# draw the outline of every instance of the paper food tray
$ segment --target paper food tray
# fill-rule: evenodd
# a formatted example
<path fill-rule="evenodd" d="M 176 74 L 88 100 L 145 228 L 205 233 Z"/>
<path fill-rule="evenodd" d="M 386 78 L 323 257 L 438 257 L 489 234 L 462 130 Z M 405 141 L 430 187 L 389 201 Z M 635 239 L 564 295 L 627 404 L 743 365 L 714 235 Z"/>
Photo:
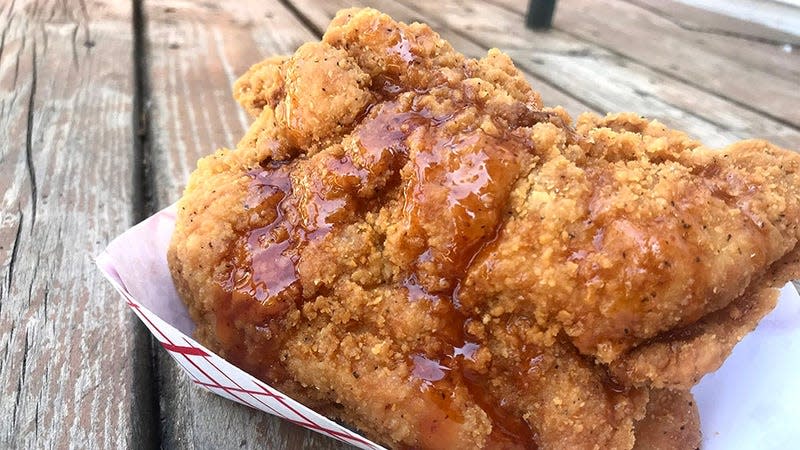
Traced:
<path fill-rule="evenodd" d="M 167 265 L 166 254 L 175 222 L 175 205 L 161 211 L 117 237 L 97 258 L 97 264 L 104 275 L 121 294 L 127 304 L 195 383 L 202 388 L 229 399 L 277 416 L 301 426 L 364 449 L 379 449 L 383 447 L 315 412 L 241 370 L 201 345 L 192 338 L 194 326 L 174 287 Z M 727 449 L 777 449 L 800 448 L 800 321 L 800 296 L 790 283 L 782 289 L 778 305 L 736 348 L 720 370 L 707 376 L 693 389 L 700 411 L 703 436 L 702 448 L 706 450 Z"/>

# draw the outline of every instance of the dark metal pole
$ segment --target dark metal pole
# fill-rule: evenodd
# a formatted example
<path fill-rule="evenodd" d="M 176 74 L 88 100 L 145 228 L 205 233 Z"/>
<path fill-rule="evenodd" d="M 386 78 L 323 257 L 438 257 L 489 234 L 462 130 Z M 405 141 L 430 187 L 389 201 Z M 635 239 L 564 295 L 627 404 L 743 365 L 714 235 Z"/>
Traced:
<path fill-rule="evenodd" d="M 553 16 L 555 8 L 556 0 L 530 0 L 526 17 L 526 27 L 534 29 L 549 29 L 551 26 Z"/>

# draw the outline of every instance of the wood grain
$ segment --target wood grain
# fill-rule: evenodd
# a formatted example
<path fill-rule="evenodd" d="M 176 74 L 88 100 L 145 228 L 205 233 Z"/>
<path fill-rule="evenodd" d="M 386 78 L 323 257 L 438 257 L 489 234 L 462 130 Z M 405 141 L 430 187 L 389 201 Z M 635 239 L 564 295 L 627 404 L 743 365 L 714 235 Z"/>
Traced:
<path fill-rule="evenodd" d="M 731 37 L 740 39 L 722 42 L 741 44 L 740 40 L 745 40 L 756 42 L 776 42 L 794 44 L 800 43 L 800 37 L 795 33 L 785 32 L 748 19 L 761 11 L 756 8 L 750 10 L 751 15 L 747 18 L 739 18 L 716 11 L 712 8 L 703 9 L 689 4 L 688 0 L 620 0 L 650 10 L 678 26 L 687 30 L 702 34 L 711 34 Z M 528 0 L 491 0 L 491 2 L 521 14 L 527 14 Z M 570 14 L 575 13 L 564 9 L 562 4 L 558 3 L 557 8 L 558 14 Z M 790 14 L 800 14 L 800 8 L 792 8 Z M 699 42 L 701 47 L 706 44 L 713 44 L 714 41 Z M 724 6 L 721 2 L 716 2 L 716 6 Z M 770 2 L 760 0 L 756 0 L 763 4 Z"/>
<path fill-rule="evenodd" d="M 684 28 L 663 13 L 625 2 L 610 0 L 561 0 L 552 25 L 555 29 L 632 59 L 656 72 L 682 81 L 687 84 L 768 116 L 779 122 L 800 128 L 800 111 L 796 108 L 800 95 L 797 85 L 800 56 L 797 51 L 785 53 L 783 41 L 766 43 L 729 36 L 711 34 Z M 705 22 L 706 16 L 698 9 L 697 22 Z M 512 2 L 513 9 L 521 14 L 518 2 Z M 495 0 L 508 4 L 509 0 Z"/>
<path fill-rule="evenodd" d="M 584 102 L 603 112 L 633 111 L 682 130 L 712 146 L 722 146 L 743 138 L 764 138 L 789 148 L 797 149 L 800 144 L 800 131 L 721 97 L 654 70 L 631 59 L 560 31 L 538 32 L 526 29 L 520 15 L 497 5 L 482 4 L 478 15 L 473 7 L 458 0 L 441 0 L 433 4 L 424 0 L 404 0 L 403 2 L 426 16 L 442 21 L 451 29 L 461 30 L 486 47 L 495 46 L 509 53 L 518 66 L 553 84 L 557 84 Z"/>
<path fill-rule="evenodd" d="M 199 158 L 221 147 L 232 147 L 243 135 L 250 121 L 234 101 L 231 94 L 232 82 L 251 65 L 270 55 L 291 53 L 304 42 L 317 38 L 277 1 L 198 3 L 159 0 L 146 2 L 144 11 L 149 99 L 149 152 L 152 156 L 155 209 L 165 207 L 179 198 L 187 178 Z M 164 350 L 158 349 L 157 354 L 162 416 L 162 447 L 172 449 L 268 448 L 275 449 L 342 449 L 348 446 L 269 415 L 234 403 L 193 386 Z"/>
<path fill-rule="evenodd" d="M 800 45 L 800 29 L 795 29 L 792 34 L 741 18 L 732 17 L 719 12 L 699 8 L 688 4 L 684 1 L 668 0 L 625 0 L 628 2 L 650 10 L 670 21 L 674 22 L 677 26 L 696 33 L 700 36 L 705 33 L 714 35 L 727 36 L 731 39 L 705 41 L 704 44 L 714 45 L 715 50 L 730 51 L 725 44 L 734 44 L 732 51 L 742 44 L 749 45 L 746 41 L 778 44 L 782 46 L 788 44 L 795 46 Z M 788 12 L 794 16 L 800 18 L 800 8 L 795 7 Z M 753 9 L 751 13 L 758 13 L 761 9 Z"/>
<path fill-rule="evenodd" d="M 800 5 L 796 0 L 738 0 L 734 2 L 721 2 L 714 0 L 681 0 L 681 2 L 705 11 L 715 11 L 734 18 L 744 19 L 754 23 L 761 24 L 768 27 L 797 35 L 800 35 L 800 17 L 799 13 Z"/>
<path fill-rule="evenodd" d="M 93 258 L 110 240 L 133 224 L 134 210 L 135 168 L 132 125 L 133 72 L 129 64 L 111 64 L 120 55 L 129 58 L 133 51 L 130 2 L 69 3 L 19 0 L 0 5 L 0 193 L 0 258 L 2 277 L 0 292 L 0 448 L 153 448 L 148 372 L 150 365 L 147 334 L 94 265 Z"/>

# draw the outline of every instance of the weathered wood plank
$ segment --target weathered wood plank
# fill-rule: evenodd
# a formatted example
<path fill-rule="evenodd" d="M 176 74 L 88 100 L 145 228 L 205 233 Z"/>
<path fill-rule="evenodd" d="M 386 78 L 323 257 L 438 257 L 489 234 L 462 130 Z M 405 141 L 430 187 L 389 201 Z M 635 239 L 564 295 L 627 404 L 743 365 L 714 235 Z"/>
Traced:
<path fill-rule="evenodd" d="M 721 2 L 713 0 L 680 0 L 684 3 L 706 10 L 719 12 L 729 16 L 734 17 L 761 24 L 771 28 L 800 36 L 800 8 L 796 1 L 779 0 L 775 1 L 765 0 L 738 0 L 734 2 Z"/>
<path fill-rule="evenodd" d="M 404 0 L 407 4 L 429 17 L 439 19 L 451 29 L 468 33 L 475 41 L 487 46 L 496 46 L 508 52 L 520 67 L 563 88 L 600 111 L 634 111 L 648 117 L 658 119 L 673 127 L 681 129 L 713 146 L 720 146 L 745 137 L 761 137 L 790 148 L 797 148 L 800 144 L 800 131 L 793 127 L 785 125 L 744 107 L 669 76 L 653 70 L 626 57 L 615 54 L 584 40 L 559 31 L 537 32 L 526 29 L 520 15 L 496 5 L 482 4 L 479 15 L 473 7 L 458 0 L 440 0 L 434 4 L 421 0 Z"/>
<path fill-rule="evenodd" d="M 324 30 L 338 10 L 353 6 L 367 6 L 375 8 L 391 16 L 395 19 L 408 23 L 416 21 L 426 23 L 452 44 L 455 49 L 472 58 L 480 58 L 485 56 L 489 46 L 483 45 L 474 41 L 469 36 L 451 29 L 443 22 L 434 16 L 428 15 L 421 15 L 417 10 L 392 0 L 366 0 L 356 2 L 352 0 L 335 0 L 322 2 L 313 0 L 292 0 L 291 3 L 299 13 L 303 15 L 319 30 Z M 561 105 L 569 112 L 574 115 L 587 111 L 596 111 L 594 107 L 577 99 L 558 85 L 552 85 L 545 79 L 523 70 L 528 80 L 541 95 L 544 102 L 548 105 Z"/>
<path fill-rule="evenodd" d="M 0 191 L 2 198 L 0 205 L 0 322 L 0 448 L 152 448 L 156 442 L 151 437 L 152 402 L 148 400 L 149 337 L 96 268 L 92 259 L 113 237 L 132 225 L 135 168 L 132 123 L 133 71 L 129 62 L 133 52 L 130 2 L 97 1 L 90 3 L 19 0 L 0 5 Z"/>
<path fill-rule="evenodd" d="M 682 28 L 699 33 L 707 33 L 735 38 L 748 41 L 784 44 L 789 44 L 795 46 L 800 45 L 800 29 L 796 29 L 793 33 L 785 32 L 751 20 L 751 17 L 739 18 L 730 16 L 718 11 L 711 11 L 687 4 L 678 0 L 625 0 L 631 3 L 650 10 L 674 22 Z M 727 42 L 714 39 L 706 44 L 713 44 L 717 42 Z M 800 15 L 800 9 L 796 9 L 792 14 Z M 738 45 L 743 43 L 735 40 L 730 40 Z"/>
<path fill-rule="evenodd" d="M 610 0 L 561 0 L 553 23 L 555 29 L 590 42 L 633 60 L 657 72 L 671 76 L 697 88 L 706 91 L 773 118 L 777 121 L 800 127 L 800 111 L 796 107 L 800 98 L 800 91 L 797 87 L 797 74 L 800 58 L 798 52 L 784 52 L 784 42 L 762 43 L 693 31 L 681 27 L 661 14 L 630 3 Z M 720 40 L 718 46 L 708 44 Z"/>
<path fill-rule="evenodd" d="M 597 3 L 593 10 L 614 17 L 614 21 L 623 23 L 619 26 L 632 27 L 630 34 L 643 28 L 643 38 L 650 38 L 657 35 L 663 37 L 655 41 L 637 42 L 618 40 L 616 44 L 627 46 L 651 45 L 655 49 L 673 52 L 691 52 L 696 55 L 707 54 L 715 61 L 721 59 L 733 64 L 756 68 L 790 81 L 795 80 L 800 76 L 800 65 L 796 48 L 800 43 L 800 36 L 784 32 L 753 22 L 688 5 L 678 0 L 626 0 L 622 2 Z M 558 11 L 569 22 L 576 20 L 595 21 L 595 18 L 574 17 L 586 11 L 566 2 Z M 521 15 L 525 13 L 525 2 L 517 0 L 493 0 L 493 2 Z M 603 45 L 604 41 L 599 39 L 598 44 Z M 800 8 L 795 14 L 800 17 Z M 615 52 L 617 47 L 608 47 Z"/>
<path fill-rule="evenodd" d="M 277 1 L 219 2 L 187 2 L 158 0 L 145 3 L 146 32 L 150 97 L 149 123 L 153 173 L 155 208 L 161 208 L 177 200 L 197 159 L 212 152 L 218 147 L 233 147 L 244 133 L 250 121 L 234 101 L 231 94 L 232 82 L 251 65 L 270 55 L 291 53 L 302 43 L 317 38 Z M 228 401 L 194 387 L 165 351 L 158 350 L 162 420 L 162 447 L 173 449 L 241 448 L 310 449 L 342 449 L 348 446 L 269 415 Z"/>
<path fill-rule="evenodd" d="M 734 17 L 717 10 L 703 9 L 689 4 L 683 0 L 621 0 L 629 3 L 652 10 L 657 14 L 685 29 L 699 33 L 707 33 L 758 42 L 776 42 L 792 44 L 797 44 L 800 39 L 796 33 L 785 32 L 751 20 L 752 16 L 741 18 Z M 528 0 L 491 0 L 493 4 L 501 5 L 520 14 L 526 14 Z M 559 6 L 556 10 L 563 14 L 572 14 L 568 11 L 563 12 Z M 715 42 L 701 42 L 701 46 Z M 719 2 L 715 2 L 715 6 L 723 4 Z M 742 42 L 732 41 L 740 44 Z"/>

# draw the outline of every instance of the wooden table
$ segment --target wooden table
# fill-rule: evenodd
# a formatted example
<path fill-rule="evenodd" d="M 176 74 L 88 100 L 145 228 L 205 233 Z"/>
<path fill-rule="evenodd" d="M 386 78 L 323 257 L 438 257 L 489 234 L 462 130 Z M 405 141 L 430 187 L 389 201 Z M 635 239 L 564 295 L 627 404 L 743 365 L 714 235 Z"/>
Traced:
<path fill-rule="evenodd" d="M 68 1 L 4 0 L 0 8 L 0 244 L 0 386 L 0 448 L 176 448 L 180 449 L 275 448 L 338 448 L 344 445 L 193 388 L 161 348 L 153 348 L 151 339 L 93 265 L 92 257 L 124 229 L 177 199 L 196 159 L 220 146 L 234 146 L 249 122 L 230 97 L 230 85 L 247 67 L 267 55 L 292 52 L 301 43 L 318 38 L 335 12 L 350 1 L 274 0 L 227 2 L 78 0 Z M 497 0 L 481 5 L 455 0 L 361 1 L 401 19 L 426 21 L 468 56 L 480 56 L 493 45 L 509 52 L 548 104 L 562 104 L 571 112 L 633 110 L 680 128 L 714 146 L 747 137 L 762 137 L 789 148 L 800 149 L 800 37 L 761 24 L 782 16 L 786 23 L 798 23 L 798 10 L 783 3 L 748 1 L 765 7 L 745 21 L 668 0 L 560 0 L 551 32 L 526 31 L 523 18 L 527 0 Z"/>

